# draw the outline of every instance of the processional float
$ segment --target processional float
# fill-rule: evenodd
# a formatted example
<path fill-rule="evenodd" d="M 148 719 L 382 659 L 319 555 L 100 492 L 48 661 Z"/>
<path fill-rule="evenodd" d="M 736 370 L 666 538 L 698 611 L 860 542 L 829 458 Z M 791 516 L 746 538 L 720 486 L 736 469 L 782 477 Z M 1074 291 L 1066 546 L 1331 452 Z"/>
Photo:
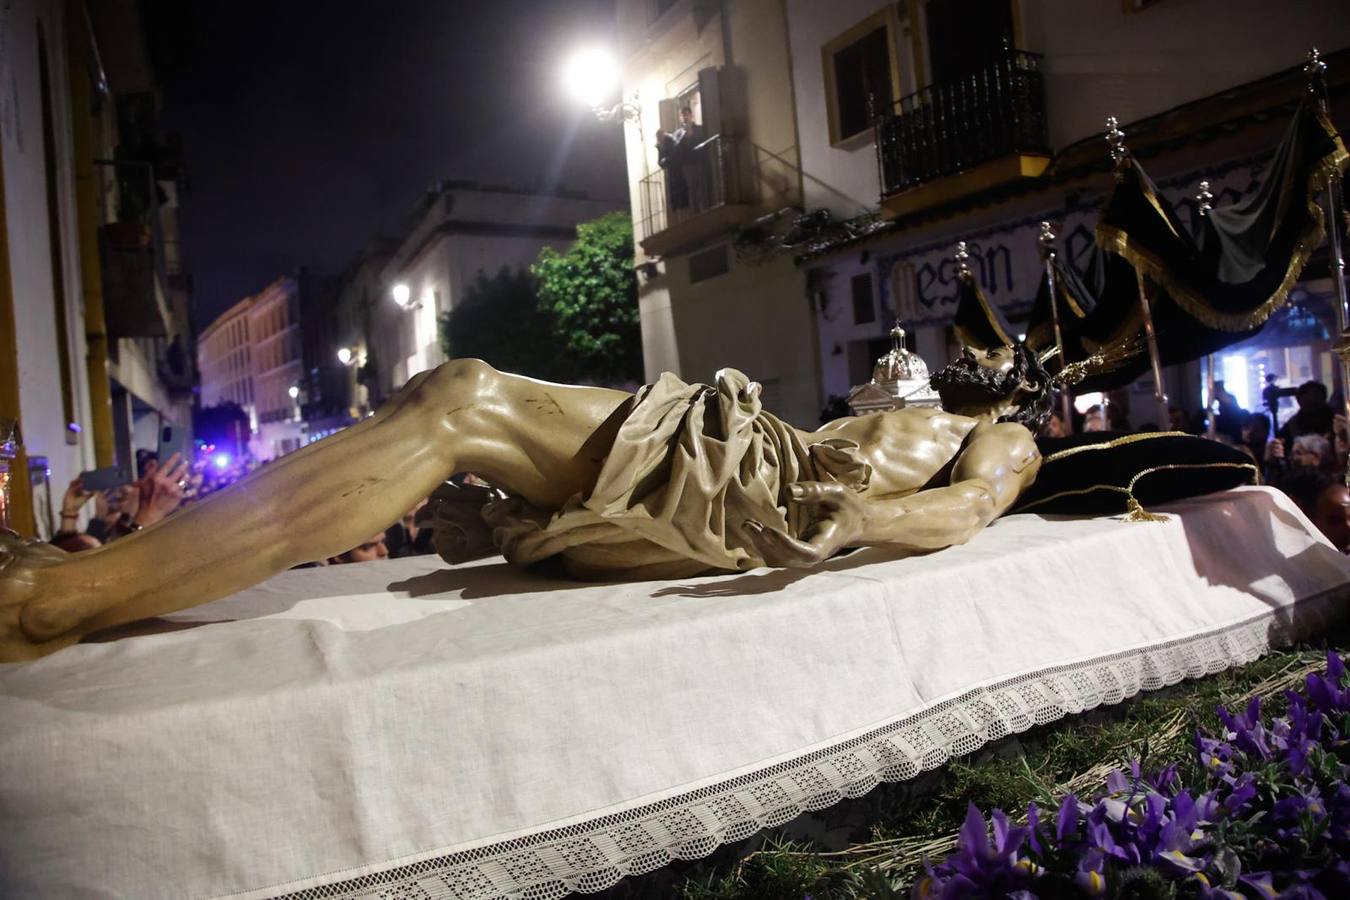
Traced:
<path fill-rule="evenodd" d="M 1042 222 L 1038 243 L 1045 267 L 1025 330 L 1025 340 L 1063 384 L 1073 381 L 1079 391 L 1107 391 L 1124 386 L 1151 369 L 1161 425 L 1167 422 L 1167 399 L 1162 378 L 1163 367 L 1197 360 L 1254 336 L 1284 303 L 1313 251 L 1327 239 L 1337 294 L 1336 310 L 1342 383 L 1350 387 L 1350 318 L 1339 230 L 1336 191 L 1350 156 L 1330 119 L 1324 76 L 1327 67 L 1314 48 L 1305 67 L 1307 88 L 1257 190 L 1237 203 L 1215 208 L 1209 182 L 1200 182 L 1194 226 L 1189 228 L 1128 149 L 1115 117 L 1108 119 L 1106 134 L 1115 182 L 1096 227 L 1096 241 L 1082 262 L 1081 275 L 1055 253 L 1053 226 Z M 954 329 L 964 345 L 976 348 L 1007 342 L 1010 331 L 966 267 L 960 267 Z M 1214 402 L 1213 365 L 1209 367 L 1208 401 Z M 1326 212 L 1316 203 L 1320 192 Z"/>

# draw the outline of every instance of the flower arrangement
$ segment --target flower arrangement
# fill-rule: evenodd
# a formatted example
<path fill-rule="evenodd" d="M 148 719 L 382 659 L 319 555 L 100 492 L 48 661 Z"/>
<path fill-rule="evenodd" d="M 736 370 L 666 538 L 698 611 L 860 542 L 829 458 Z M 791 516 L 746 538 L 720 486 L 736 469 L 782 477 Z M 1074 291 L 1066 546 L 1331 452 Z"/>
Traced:
<path fill-rule="evenodd" d="M 1067 794 L 1052 813 L 1029 804 L 1025 824 L 1016 823 L 1000 809 L 993 810 L 989 821 L 971 804 L 954 852 L 937 864 L 925 863 L 925 874 L 912 888 L 911 897 L 938 900 L 992 897 L 1024 899 L 1065 897 L 1235 900 L 1350 897 L 1350 696 L 1343 659 L 1330 652 L 1324 674 L 1308 674 L 1303 692 L 1288 692 L 1288 714 L 1265 723 L 1258 698 L 1239 714 L 1217 710 L 1223 730 L 1216 736 L 1197 733 L 1192 763 L 1144 773 L 1138 761 L 1109 775 L 1105 792 L 1091 804 Z"/>

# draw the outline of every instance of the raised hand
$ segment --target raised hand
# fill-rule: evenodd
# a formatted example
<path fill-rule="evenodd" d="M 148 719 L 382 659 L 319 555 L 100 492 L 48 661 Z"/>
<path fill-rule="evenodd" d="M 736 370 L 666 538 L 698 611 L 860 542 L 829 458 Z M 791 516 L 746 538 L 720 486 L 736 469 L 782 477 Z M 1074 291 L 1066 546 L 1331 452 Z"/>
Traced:
<path fill-rule="evenodd" d="M 161 520 L 174 511 L 181 504 L 188 474 L 188 464 L 176 452 L 161 466 L 153 459 L 147 466 L 145 474 L 138 483 L 140 501 L 138 509 L 133 520 L 136 525 L 147 527 Z"/>
<path fill-rule="evenodd" d="M 806 512 L 812 523 L 798 539 L 781 530 L 750 519 L 745 524 L 745 528 L 756 549 L 768 565 L 779 567 L 808 567 L 816 565 L 859 539 L 863 533 L 864 503 L 855 491 L 839 483 L 825 482 L 798 482 L 788 486 L 788 501 Z"/>
<path fill-rule="evenodd" d="M 90 499 L 94 496 L 93 492 L 86 491 L 83 484 L 82 478 L 78 477 L 71 481 L 62 499 L 61 510 L 62 530 L 74 530 L 80 511 Z"/>

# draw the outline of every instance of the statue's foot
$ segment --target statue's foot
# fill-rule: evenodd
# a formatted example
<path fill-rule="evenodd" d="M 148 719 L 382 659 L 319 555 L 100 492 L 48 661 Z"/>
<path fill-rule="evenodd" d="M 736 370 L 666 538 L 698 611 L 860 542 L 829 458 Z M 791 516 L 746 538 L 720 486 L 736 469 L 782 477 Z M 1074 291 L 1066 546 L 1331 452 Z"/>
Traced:
<path fill-rule="evenodd" d="M 80 635 L 73 631 L 53 631 L 51 626 L 57 611 L 43 609 L 43 570 L 67 561 L 71 555 L 49 544 L 26 540 L 11 532 L 0 529 L 0 662 L 19 662 L 41 657 L 78 641 Z"/>

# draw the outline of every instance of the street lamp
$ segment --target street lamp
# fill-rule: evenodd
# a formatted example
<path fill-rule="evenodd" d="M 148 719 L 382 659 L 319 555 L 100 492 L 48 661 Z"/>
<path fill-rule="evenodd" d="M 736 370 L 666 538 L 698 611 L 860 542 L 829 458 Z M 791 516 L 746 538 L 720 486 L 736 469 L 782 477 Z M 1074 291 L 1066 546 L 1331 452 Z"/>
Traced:
<path fill-rule="evenodd" d="M 634 121 L 641 132 L 641 111 L 636 91 L 630 101 L 621 101 L 610 107 L 607 102 L 619 92 L 619 68 L 611 54 L 598 48 L 592 48 L 577 53 L 568 61 L 563 70 L 563 82 L 568 94 L 589 107 L 600 121 Z"/>
<path fill-rule="evenodd" d="M 298 385 L 291 385 L 288 390 L 288 394 L 293 400 L 298 398 L 300 393 Z"/>
<path fill-rule="evenodd" d="M 405 309 L 409 308 L 411 297 L 411 288 L 405 283 L 398 283 L 393 286 L 391 291 L 393 298 L 398 305 Z"/>
<path fill-rule="evenodd" d="M 346 347 L 338 348 L 337 356 L 340 363 L 345 366 L 350 365 L 354 357 L 350 348 Z"/>

